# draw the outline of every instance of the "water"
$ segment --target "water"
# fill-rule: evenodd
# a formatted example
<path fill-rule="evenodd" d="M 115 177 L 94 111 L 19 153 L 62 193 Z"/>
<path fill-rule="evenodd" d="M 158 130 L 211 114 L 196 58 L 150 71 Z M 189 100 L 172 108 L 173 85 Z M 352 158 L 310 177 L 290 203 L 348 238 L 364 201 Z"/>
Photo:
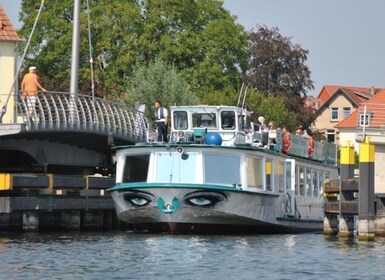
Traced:
<path fill-rule="evenodd" d="M 296 279 L 381 279 L 385 273 L 385 239 L 378 238 L 373 242 L 362 242 L 355 239 L 349 240 L 332 237 L 326 237 L 321 234 L 230 236 L 212 236 L 135 234 L 127 232 L 99 233 L 26 233 L 20 234 L 0 232 L 0 279 L 210 279 Z"/>

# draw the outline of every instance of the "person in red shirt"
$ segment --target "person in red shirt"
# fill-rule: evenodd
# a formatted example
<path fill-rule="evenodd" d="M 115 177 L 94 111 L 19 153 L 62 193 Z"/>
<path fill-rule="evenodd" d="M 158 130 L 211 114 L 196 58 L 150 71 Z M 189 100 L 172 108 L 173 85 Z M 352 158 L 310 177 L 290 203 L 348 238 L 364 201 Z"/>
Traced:
<path fill-rule="evenodd" d="M 29 116 L 31 117 L 34 111 L 34 109 L 36 102 L 38 93 L 38 89 L 39 89 L 45 92 L 47 90 L 43 88 L 39 82 L 39 78 L 37 74 L 36 73 L 36 68 L 35 66 L 31 66 L 30 68 L 29 66 L 29 73 L 27 73 L 24 77 L 21 85 L 22 93 L 23 97 L 24 97 L 27 104 Z"/>

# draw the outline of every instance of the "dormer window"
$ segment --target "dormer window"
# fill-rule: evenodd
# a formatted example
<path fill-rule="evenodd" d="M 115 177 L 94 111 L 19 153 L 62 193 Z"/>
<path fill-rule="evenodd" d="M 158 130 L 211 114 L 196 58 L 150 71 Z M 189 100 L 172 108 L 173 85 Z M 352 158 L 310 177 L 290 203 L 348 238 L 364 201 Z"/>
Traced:
<path fill-rule="evenodd" d="M 359 114 L 358 122 L 358 126 L 361 127 L 365 127 L 363 126 L 367 127 L 370 126 L 370 122 L 373 117 L 373 113 L 369 112 L 366 112 L 366 114 L 362 113 Z"/>

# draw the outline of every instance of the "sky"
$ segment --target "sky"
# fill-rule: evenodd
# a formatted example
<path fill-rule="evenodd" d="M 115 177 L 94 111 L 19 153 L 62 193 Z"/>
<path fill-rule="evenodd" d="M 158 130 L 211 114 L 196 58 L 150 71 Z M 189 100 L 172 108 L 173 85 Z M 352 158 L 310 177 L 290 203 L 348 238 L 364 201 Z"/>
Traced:
<path fill-rule="evenodd" d="M 311 72 L 311 78 L 314 82 L 315 89 L 308 92 L 309 96 L 317 96 L 324 85 L 354 86 L 361 87 L 385 87 L 385 19 L 384 15 L 385 7 L 385 0 L 253 0 L 224 0 L 224 6 L 233 15 L 237 17 L 237 22 L 245 27 L 246 32 L 255 29 L 259 25 L 264 25 L 270 28 L 278 27 L 280 35 L 291 38 L 292 44 L 298 44 L 304 49 L 309 50 L 307 63 Z M 17 21 L 21 0 L 0 0 L 0 2 L 16 28 L 20 28 L 22 24 Z"/>

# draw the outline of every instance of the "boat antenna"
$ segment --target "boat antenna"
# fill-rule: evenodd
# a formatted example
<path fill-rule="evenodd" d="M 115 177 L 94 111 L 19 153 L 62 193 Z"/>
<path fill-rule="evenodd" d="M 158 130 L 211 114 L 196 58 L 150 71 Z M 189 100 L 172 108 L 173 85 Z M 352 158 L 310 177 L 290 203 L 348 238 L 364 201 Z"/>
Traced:
<path fill-rule="evenodd" d="M 249 86 L 248 84 L 245 90 L 243 99 L 242 108 L 246 107 L 245 106 L 245 102 L 248 90 Z"/>
<path fill-rule="evenodd" d="M 34 24 L 29 37 L 21 59 L 18 67 L 10 90 L 5 103 L 2 108 L 0 112 L 0 123 L 2 123 L 3 116 L 4 116 L 7 110 L 7 107 L 18 76 L 20 72 L 20 70 L 24 60 L 31 41 L 34 32 L 39 18 L 41 13 L 44 6 L 44 1 L 46 0 L 41 0 L 41 2 L 39 10 L 37 16 L 36 16 Z"/>
<path fill-rule="evenodd" d="M 86 1 L 87 7 L 87 15 L 88 31 L 89 49 L 89 60 L 90 64 L 91 80 L 91 84 L 92 98 L 96 97 L 95 96 L 94 74 L 93 63 L 93 58 L 92 39 L 91 41 L 92 36 L 91 32 L 90 15 L 91 11 L 89 5 L 89 0 Z"/>
<path fill-rule="evenodd" d="M 246 98 L 248 89 L 249 87 L 249 86 L 248 84 L 245 88 L 245 84 L 243 82 L 241 88 L 238 98 L 237 107 L 240 107 L 240 104 L 242 98 L 243 98 L 242 102 L 242 106 L 241 107 L 244 108 Z"/>
<path fill-rule="evenodd" d="M 237 107 L 239 107 L 240 101 L 241 98 L 244 85 L 244 83 L 242 83 L 242 84 L 238 98 Z"/>

